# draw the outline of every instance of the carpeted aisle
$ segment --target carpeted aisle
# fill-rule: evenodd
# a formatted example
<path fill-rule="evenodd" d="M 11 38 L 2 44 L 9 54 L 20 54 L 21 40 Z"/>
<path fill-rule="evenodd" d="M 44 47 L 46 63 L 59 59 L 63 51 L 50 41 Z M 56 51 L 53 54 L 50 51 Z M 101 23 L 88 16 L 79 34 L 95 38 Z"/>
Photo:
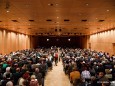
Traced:
<path fill-rule="evenodd" d="M 53 66 L 53 70 L 48 72 L 45 79 L 45 85 L 43 86 L 71 86 L 70 82 L 67 75 L 65 75 L 63 71 L 63 66 L 61 61 L 60 63 L 59 61 L 58 66 Z"/>

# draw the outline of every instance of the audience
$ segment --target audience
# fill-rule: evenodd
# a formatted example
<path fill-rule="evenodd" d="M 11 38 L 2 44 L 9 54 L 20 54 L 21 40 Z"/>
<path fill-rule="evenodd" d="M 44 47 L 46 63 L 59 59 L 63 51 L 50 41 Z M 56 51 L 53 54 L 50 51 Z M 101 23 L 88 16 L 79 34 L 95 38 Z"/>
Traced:
<path fill-rule="evenodd" d="M 9 53 L 11 54 L 4 55 L 0 55 L 0 72 L 1 86 L 13 86 L 17 85 L 26 86 L 36 86 L 37 83 L 37 86 L 41 85 L 44 86 L 44 79 L 47 73 L 48 68 L 52 69 L 52 64 L 54 60 L 56 66 L 59 66 L 57 65 L 58 61 L 58 57 L 62 57 L 63 67 L 65 74 L 69 76 L 70 80 L 70 82 L 72 82 L 74 86 L 81 86 L 85 85 L 92 86 L 113 86 L 113 85 L 115 81 L 115 57 L 114 55 L 110 56 L 110 54 L 102 51 L 98 52 L 94 50 L 84 49 L 79 49 L 66 48 L 64 49 L 60 48 L 60 56 L 57 50 L 56 46 L 55 48 L 47 48 L 49 49 L 41 48 L 37 49 L 29 50 L 28 49 L 14 52 Z"/>
<path fill-rule="evenodd" d="M 113 83 L 115 80 L 115 72 L 114 74 L 115 70 L 114 68 L 115 63 L 115 59 L 114 55 L 110 56 L 110 54 L 105 52 L 99 51 L 101 52 L 94 51 L 96 50 L 80 49 L 71 49 L 67 48 L 62 50 L 62 54 L 64 54 L 62 59 L 63 63 L 64 70 L 65 74 L 67 74 L 70 78 L 70 82 L 71 80 L 71 73 L 75 72 L 73 71 L 74 67 L 76 67 L 80 73 L 81 77 L 80 76 L 81 81 L 80 79 L 81 83 L 80 81 L 81 84 L 77 83 L 77 85 L 75 86 L 82 86 L 86 85 L 91 86 L 110 86 L 110 84 L 113 85 Z"/>
<path fill-rule="evenodd" d="M 44 86 L 44 79 L 48 69 L 51 68 L 52 68 L 52 64 L 53 58 L 55 56 L 53 56 L 56 51 L 56 49 L 44 49 L 40 48 L 42 49 L 25 50 L 18 51 L 14 52 L 9 53 L 11 54 L 4 55 L 0 55 L 0 81 L 1 79 L 0 84 L 0 86 L 7 86 L 5 85 L 9 86 L 11 83 L 11 82 L 14 84 L 10 86 L 16 85 L 23 86 L 29 86 L 31 84 L 32 86 L 32 82 L 34 79 L 29 77 L 33 74 L 35 74 L 36 79 L 38 83 L 38 85 Z M 50 55 L 48 59 L 48 57 L 49 53 Z"/>

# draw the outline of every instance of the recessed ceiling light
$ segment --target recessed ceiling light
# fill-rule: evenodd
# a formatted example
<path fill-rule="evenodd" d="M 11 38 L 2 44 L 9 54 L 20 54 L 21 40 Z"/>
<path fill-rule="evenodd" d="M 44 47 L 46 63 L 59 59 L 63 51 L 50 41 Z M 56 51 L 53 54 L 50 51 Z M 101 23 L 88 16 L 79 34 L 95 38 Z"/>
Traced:
<path fill-rule="evenodd" d="M 54 5 L 51 3 L 47 5 L 52 6 Z"/>
<path fill-rule="evenodd" d="M 97 17 L 96 19 L 98 19 Z"/>
<path fill-rule="evenodd" d="M 107 10 L 108 13 L 110 10 Z"/>
<path fill-rule="evenodd" d="M 48 4 L 49 6 L 51 5 L 49 4 Z"/>
<path fill-rule="evenodd" d="M 55 4 L 57 6 L 60 4 Z"/>
<path fill-rule="evenodd" d="M 58 16 L 57 18 L 59 18 Z"/>
<path fill-rule="evenodd" d="M 90 4 L 86 3 L 86 7 L 87 6 Z"/>
<path fill-rule="evenodd" d="M 7 10 L 6 13 L 7 11 L 7 13 L 11 11 Z"/>

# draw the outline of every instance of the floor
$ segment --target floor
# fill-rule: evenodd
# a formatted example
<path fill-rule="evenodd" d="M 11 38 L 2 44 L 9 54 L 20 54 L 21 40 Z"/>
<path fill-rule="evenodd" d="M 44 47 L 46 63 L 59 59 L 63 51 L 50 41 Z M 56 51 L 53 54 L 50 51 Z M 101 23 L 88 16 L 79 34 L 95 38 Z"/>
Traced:
<path fill-rule="evenodd" d="M 45 86 L 71 86 L 68 76 L 66 75 L 65 74 L 63 70 L 63 66 L 61 60 L 59 63 L 58 61 L 58 66 L 53 66 L 53 70 L 52 71 L 48 71 L 48 72 L 45 79 Z"/>

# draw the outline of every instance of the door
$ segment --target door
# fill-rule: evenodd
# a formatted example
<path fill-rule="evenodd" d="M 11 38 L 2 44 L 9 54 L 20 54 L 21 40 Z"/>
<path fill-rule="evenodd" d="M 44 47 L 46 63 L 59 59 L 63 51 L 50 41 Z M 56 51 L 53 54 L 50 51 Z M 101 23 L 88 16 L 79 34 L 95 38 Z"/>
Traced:
<path fill-rule="evenodd" d="M 91 43 L 89 43 L 89 49 L 91 49 Z"/>
<path fill-rule="evenodd" d="M 113 53 L 115 56 L 115 43 L 111 43 L 113 44 Z"/>

